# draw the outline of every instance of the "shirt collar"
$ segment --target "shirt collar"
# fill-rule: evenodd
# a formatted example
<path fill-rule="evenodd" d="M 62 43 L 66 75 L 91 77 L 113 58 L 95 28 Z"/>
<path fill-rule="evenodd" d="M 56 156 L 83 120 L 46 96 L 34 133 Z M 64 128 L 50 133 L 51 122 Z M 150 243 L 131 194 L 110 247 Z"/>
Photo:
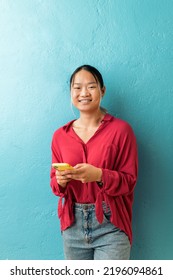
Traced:
<path fill-rule="evenodd" d="M 69 122 L 63 126 L 64 131 L 67 133 L 71 127 L 72 123 L 77 119 L 75 119 Z M 102 121 L 103 122 L 108 122 L 113 120 L 111 119 L 115 118 L 111 115 L 107 113 L 106 113 Z"/>

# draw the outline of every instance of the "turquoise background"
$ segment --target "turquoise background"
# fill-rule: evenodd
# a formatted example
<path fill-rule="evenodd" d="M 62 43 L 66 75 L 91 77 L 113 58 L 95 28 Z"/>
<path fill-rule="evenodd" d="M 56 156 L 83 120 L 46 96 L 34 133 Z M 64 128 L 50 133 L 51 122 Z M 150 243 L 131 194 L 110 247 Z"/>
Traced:
<path fill-rule="evenodd" d="M 107 89 L 102 105 L 112 114 L 128 121 L 133 127 L 138 140 L 139 154 L 139 177 L 135 192 L 133 224 L 134 239 L 131 259 L 173 259 L 173 208 L 172 204 L 173 190 L 173 148 L 173 112 L 172 108 L 173 98 L 173 1 L 165 0 L 63 0 L 34 0 L 0 0 L 0 7 L 0 259 L 63 259 L 62 243 L 57 214 L 57 198 L 52 194 L 49 184 L 49 173 L 51 157 L 50 145 L 53 132 L 68 121 L 75 118 L 70 106 L 69 79 L 72 71 L 81 64 L 90 64 L 98 68 L 103 75 Z"/>

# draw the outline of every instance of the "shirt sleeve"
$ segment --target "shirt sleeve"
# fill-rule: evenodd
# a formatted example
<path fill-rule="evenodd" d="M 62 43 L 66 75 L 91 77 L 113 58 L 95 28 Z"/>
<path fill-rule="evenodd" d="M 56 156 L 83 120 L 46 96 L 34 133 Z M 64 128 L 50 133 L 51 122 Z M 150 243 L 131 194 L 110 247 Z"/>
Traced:
<path fill-rule="evenodd" d="M 102 169 L 102 178 L 104 191 L 107 195 L 112 196 L 117 196 L 128 195 L 132 192 L 133 192 L 137 179 L 138 167 L 138 162 L 137 147 L 136 138 L 131 127 L 127 124 L 121 133 L 119 141 L 119 152 L 113 170 L 107 169 Z"/>
<path fill-rule="evenodd" d="M 56 171 L 55 169 L 51 167 L 50 176 L 50 185 L 54 194 L 57 196 L 61 196 L 66 193 L 66 188 L 61 187 L 57 182 L 56 177 Z M 52 153 L 52 163 L 54 163 L 61 162 L 61 158 L 58 152 L 58 148 L 55 140 L 55 136 L 53 136 L 51 147 Z"/>

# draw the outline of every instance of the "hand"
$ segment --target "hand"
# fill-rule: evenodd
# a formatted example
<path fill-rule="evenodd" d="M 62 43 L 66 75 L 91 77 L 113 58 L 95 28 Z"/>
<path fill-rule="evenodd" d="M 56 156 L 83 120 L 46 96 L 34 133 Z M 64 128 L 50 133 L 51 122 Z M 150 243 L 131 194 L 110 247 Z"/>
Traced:
<path fill-rule="evenodd" d="M 65 175 L 65 178 L 70 180 L 72 179 L 81 181 L 83 183 L 93 182 L 97 181 L 101 181 L 102 173 L 102 169 L 89 164 L 83 163 L 81 164 L 77 164 L 74 168 L 73 170 L 69 170 L 63 171 L 63 175 Z"/>
<path fill-rule="evenodd" d="M 64 175 L 64 171 L 60 171 L 56 170 L 56 178 L 57 182 L 61 187 L 65 188 L 66 187 L 68 182 L 72 180 L 71 179 L 66 177 L 66 175 Z"/>

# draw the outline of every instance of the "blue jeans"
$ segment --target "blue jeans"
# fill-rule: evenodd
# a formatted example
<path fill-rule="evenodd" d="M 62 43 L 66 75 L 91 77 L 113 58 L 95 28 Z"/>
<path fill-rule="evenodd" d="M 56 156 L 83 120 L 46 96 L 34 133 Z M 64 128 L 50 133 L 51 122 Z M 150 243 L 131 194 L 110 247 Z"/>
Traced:
<path fill-rule="evenodd" d="M 103 206 L 104 212 L 104 219 L 101 225 L 97 220 L 95 214 L 95 204 L 82 204 L 76 203 L 74 207 L 75 221 L 73 225 L 62 232 L 63 239 L 64 245 L 64 249 L 65 259 L 68 260 L 125 260 L 130 258 L 130 250 L 131 248 L 129 240 L 126 234 L 118 228 L 113 225 L 110 221 L 111 212 L 109 208 L 107 212 L 105 203 Z"/>

